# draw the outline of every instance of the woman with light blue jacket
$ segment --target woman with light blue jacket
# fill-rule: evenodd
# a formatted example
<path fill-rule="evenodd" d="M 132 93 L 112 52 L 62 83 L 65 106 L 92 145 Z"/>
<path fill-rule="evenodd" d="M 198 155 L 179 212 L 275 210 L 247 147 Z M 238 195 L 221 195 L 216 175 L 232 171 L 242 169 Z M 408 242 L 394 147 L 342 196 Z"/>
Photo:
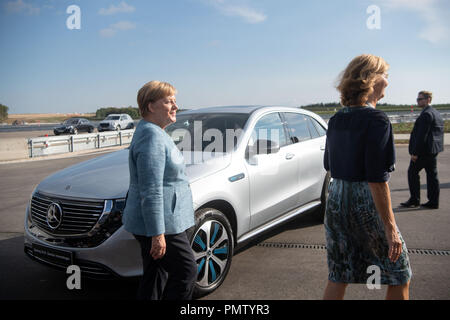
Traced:
<path fill-rule="evenodd" d="M 185 172 L 185 166 L 182 155 L 163 128 L 176 121 L 176 113 L 178 109 L 175 96 L 176 90 L 173 86 L 167 83 L 156 81 L 150 81 L 139 90 L 137 99 L 140 112 L 143 118 L 137 126 L 129 150 L 129 161 L 130 183 L 126 206 L 123 216 L 124 228 L 133 234 L 140 244 L 143 261 L 144 274 L 139 289 L 138 298 L 156 300 L 162 299 L 179 300 L 191 300 L 197 273 L 197 266 L 185 231 L 194 225 L 194 215 L 191 190 Z"/>

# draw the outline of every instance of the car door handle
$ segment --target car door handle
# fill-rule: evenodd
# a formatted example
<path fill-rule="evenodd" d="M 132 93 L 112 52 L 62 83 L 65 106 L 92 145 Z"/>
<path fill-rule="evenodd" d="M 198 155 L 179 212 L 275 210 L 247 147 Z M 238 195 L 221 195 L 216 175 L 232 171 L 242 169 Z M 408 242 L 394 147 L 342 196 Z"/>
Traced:
<path fill-rule="evenodd" d="M 325 146 L 323 144 L 321 147 L 320 145 L 320 150 L 323 151 L 325 150 Z"/>
<path fill-rule="evenodd" d="M 295 154 L 289 153 L 287 153 L 285 157 L 288 161 L 289 160 L 293 158 L 294 158 Z"/>

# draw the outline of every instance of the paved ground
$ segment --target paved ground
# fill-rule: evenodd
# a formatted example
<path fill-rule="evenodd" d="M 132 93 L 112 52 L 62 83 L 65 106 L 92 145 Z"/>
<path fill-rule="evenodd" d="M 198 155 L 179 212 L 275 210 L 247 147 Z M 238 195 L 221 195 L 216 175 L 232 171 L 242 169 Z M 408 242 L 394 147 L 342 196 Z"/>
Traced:
<path fill-rule="evenodd" d="M 36 184 L 49 174 L 73 164 L 96 156 L 96 154 L 82 157 L 8 164 L 0 164 L 0 201 L 2 205 L 0 212 L 0 299 L 91 299 L 100 298 L 123 299 L 134 299 L 137 283 L 136 279 L 121 281 L 96 281 L 83 279 L 81 290 L 69 291 L 66 287 L 66 275 L 35 263 L 26 257 L 23 252 L 23 224 L 24 214 L 29 196 Z M 289 223 L 261 236 L 235 255 L 229 275 L 221 287 L 206 299 L 321 299 L 327 276 L 326 251 L 320 248 L 316 249 L 304 248 L 306 244 L 325 244 L 323 225 L 314 221 L 311 214 L 305 214 Z M 417 249 L 450 250 L 450 151 L 446 151 L 438 157 L 438 164 L 441 187 L 441 201 L 439 210 L 413 209 L 401 209 L 398 204 L 408 198 L 406 172 L 409 161 L 406 146 L 397 146 L 397 169 L 392 176 L 391 182 L 392 200 L 397 222 L 409 249 Z M 448 272 L 450 265 L 450 255 L 422 254 L 418 251 L 412 250 L 410 257 L 413 273 L 411 285 L 411 299 L 450 299 L 450 279 Z M 384 299 L 385 289 L 377 290 L 369 290 L 363 285 L 353 285 L 348 288 L 346 299 Z M 271 243 L 297 244 L 296 248 L 272 248 Z M 422 178 L 422 198 L 426 199 L 425 177 L 423 173 Z"/>

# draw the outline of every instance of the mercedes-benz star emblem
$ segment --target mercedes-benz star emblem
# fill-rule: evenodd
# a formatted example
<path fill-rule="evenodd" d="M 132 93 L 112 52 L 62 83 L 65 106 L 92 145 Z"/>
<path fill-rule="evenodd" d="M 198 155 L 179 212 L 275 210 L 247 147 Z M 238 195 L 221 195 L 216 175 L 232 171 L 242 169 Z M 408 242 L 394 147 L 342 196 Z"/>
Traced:
<path fill-rule="evenodd" d="M 62 221 L 62 210 L 60 206 L 56 203 L 51 203 L 48 208 L 47 211 L 47 222 L 48 226 L 52 229 L 55 229 L 59 227 Z"/>

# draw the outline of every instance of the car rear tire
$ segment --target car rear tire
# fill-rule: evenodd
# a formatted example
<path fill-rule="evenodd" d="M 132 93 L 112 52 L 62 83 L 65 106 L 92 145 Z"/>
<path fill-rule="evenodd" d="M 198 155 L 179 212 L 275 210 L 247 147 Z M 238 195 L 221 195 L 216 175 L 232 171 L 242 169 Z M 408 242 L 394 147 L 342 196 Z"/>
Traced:
<path fill-rule="evenodd" d="M 194 291 L 194 297 L 202 297 L 216 290 L 223 282 L 230 268 L 234 250 L 234 241 L 232 228 L 227 218 L 221 211 L 211 208 L 205 208 L 196 212 L 196 225 L 187 231 L 197 265 L 198 275 Z"/>

